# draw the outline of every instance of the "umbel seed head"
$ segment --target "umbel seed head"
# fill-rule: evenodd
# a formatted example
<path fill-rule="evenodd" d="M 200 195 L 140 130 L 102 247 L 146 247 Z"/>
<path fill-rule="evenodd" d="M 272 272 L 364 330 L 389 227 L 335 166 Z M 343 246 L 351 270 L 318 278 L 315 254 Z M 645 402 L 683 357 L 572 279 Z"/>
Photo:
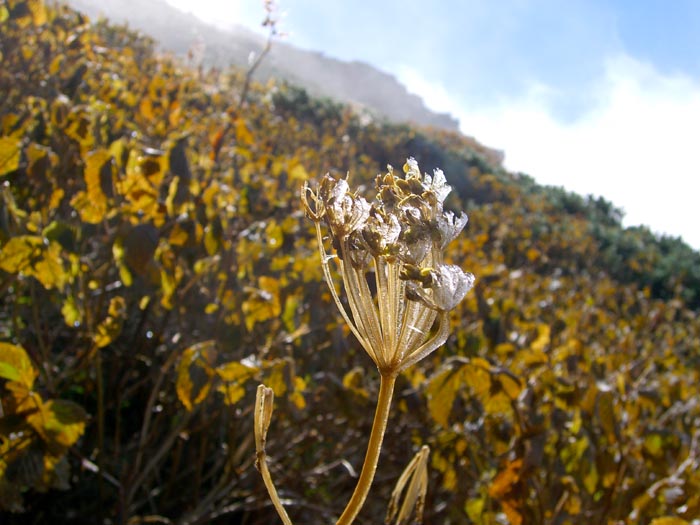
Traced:
<path fill-rule="evenodd" d="M 445 247 L 462 231 L 468 221 L 465 212 L 458 215 L 443 209 L 444 200 L 451 190 L 442 171 L 437 168 L 432 175 L 421 175 L 417 162 L 411 157 L 404 166 L 403 177 L 396 175 L 391 166 L 376 178 L 376 198 L 371 204 L 356 192 L 351 194 L 347 179 L 336 179 L 326 174 L 315 192 L 305 183 L 301 193 L 301 199 L 307 216 L 315 222 L 319 247 L 324 274 L 337 306 L 351 330 L 383 374 L 396 374 L 426 356 L 445 342 L 449 331 L 448 312 L 456 307 L 473 285 L 475 277 L 456 266 L 443 263 Z M 350 312 L 346 310 L 335 287 L 329 264 L 333 259 L 342 280 Z M 328 230 L 332 247 L 328 252 L 324 246 L 323 224 Z M 376 293 L 371 292 L 367 278 L 375 280 Z"/>

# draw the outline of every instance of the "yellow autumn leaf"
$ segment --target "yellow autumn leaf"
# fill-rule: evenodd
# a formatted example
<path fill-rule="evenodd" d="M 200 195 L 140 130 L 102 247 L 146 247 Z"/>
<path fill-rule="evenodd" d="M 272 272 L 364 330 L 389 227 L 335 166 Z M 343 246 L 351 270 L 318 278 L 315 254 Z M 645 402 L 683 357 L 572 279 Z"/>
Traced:
<path fill-rule="evenodd" d="M 29 8 L 31 12 L 33 22 L 35 26 L 39 26 L 45 24 L 47 20 L 47 16 L 45 4 L 44 0 L 26 0 Z"/>
<path fill-rule="evenodd" d="M 463 385 L 463 376 L 460 369 L 456 370 L 449 368 L 445 368 L 431 378 L 426 389 L 426 393 L 428 400 L 428 409 L 431 415 L 436 422 L 444 427 L 448 427 L 448 422 L 452 407 L 458 391 Z"/>
<path fill-rule="evenodd" d="M 45 5 L 43 0 L 22 0 L 22 2 L 14 2 L 13 10 L 11 11 L 12 17 L 16 22 L 19 27 L 26 28 L 31 25 L 37 26 L 45 24 L 47 20 L 46 10 Z M 16 5 L 21 3 L 21 6 Z"/>
<path fill-rule="evenodd" d="M 598 484 L 599 480 L 599 476 L 597 468 L 595 464 L 592 464 L 588 472 L 583 479 L 583 484 L 589 494 L 594 494 L 597 489 Z"/>
<path fill-rule="evenodd" d="M 41 403 L 38 411 L 28 416 L 27 421 L 41 437 L 52 453 L 59 453 L 71 446 L 77 441 L 84 432 L 87 415 L 82 407 L 68 400 L 57 399 Z"/>
<path fill-rule="evenodd" d="M 294 389 L 289 398 L 292 403 L 300 410 L 304 409 L 306 406 L 306 401 L 303 395 L 306 389 L 306 381 L 302 377 L 296 376 L 294 378 Z"/>
<path fill-rule="evenodd" d="M 179 101 L 175 100 L 170 104 L 168 119 L 170 126 L 174 128 L 178 126 L 182 115 L 182 109 Z"/>
<path fill-rule="evenodd" d="M 295 164 L 289 171 L 289 176 L 290 180 L 294 180 L 303 182 L 309 179 L 308 173 L 305 169 L 301 164 Z"/>
<path fill-rule="evenodd" d="M 216 225 L 221 223 L 220 222 L 209 225 L 205 228 L 204 243 L 205 249 L 208 255 L 212 256 L 220 252 L 222 237 L 221 235 L 222 231 L 220 225 L 217 229 Z"/>
<path fill-rule="evenodd" d="M 172 299 L 182 278 L 183 274 L 183 270 L 181 266 L 176 266 L 173 273 L 168 272 L 168 271 L 162 267 L 160 273 L 162 294 L 161 301 L 162 306 L 167 309 L 172 309 L 174 305 L 173 304 Z"/>
<path fill-rule="evenodd" d="M 656 518 L 652 520 L 650 525 L 689 525 L 689 522 L 681 518 L 669 516 L 662 517 Z"/>
<path fill-rule="evenodd" d="M 133 278 L 126 262 L 126 254 L 123 241 L 124 241 L 123 237 L 119 236 L 115 240 L 112 246 L 112 254 L 119 271 L 121 281 L 125 286 L 130 287 L 133 283 Z"/>
<path fill-rule="evenodd" d="M 143 223 L 150 218 L 156 226 L 162 225 L 167 208 L 161 205 L 159 198 L 160 183 L 164 175 L 166 160 L 155 156 L 143 156 L 132 149 L 127 162 L 124 176 L 115 181 L 116 191 L 125 198 L 127 204 L 126 209 L 130 212 L 142 216 Z"/>
<path fill-rule="evenodd" d="M 275 220 L 270 220 L 267 225 L 265 229 L 265 236 L 267 241 L 267 245 L 272 248 L 281 248 L 284 238 L 283 232 L 281 227 Z"/>
<path fill-rule="evenodd" d="M 232 361 L 221 365 L 216 368 L 216 373 L 224 382 L 238 382 L 245 381 L 257 374 L 259 369 L 255 367 L 250 367 L 236 361 Z"/>
<path fill-rule="evenodd" d="M 342 383 L 345 388 L 366 399 L 369 398 L 369 393 L 363 385 L 364 379 L 364 368 L 359 366 L 353 368 L 344 375 Z"/>
<path fill-rule="evenodd" d="M 24 386 L 27 390 L 31 390 L 38 374 L 25 350 L 20 346 L 15 345 L 8 343 L 0 342 L 0 378 L 19 383 Z"/>
<path fill-rule="evenodd" d="M 159 188 L 169 167 L 168 158 L 164 155 L 160 154 L 154 155 L 149 154 L 147 155 L 138 156 L 138 171 L 152 184 L 154 188 Z"/>
<path fill-rule="evenodd" d="M 12 137 L 0 137 L 0 176 L 3 176 L 18 169 L 21 157 L 21 139 Z"/>
<path fill-rule="evenodd" d="M 500 382 L 501 387 L 508 397 L 512 400 L 516 400 L 519 396 L 522 391 L 523 387 L 522 381 L 518 378 L 504 373 L 505 374 L 499 374 L 498 378 Z"/>
<path fill-rule="evenodd" d="M 272 370 L 265 383 L 270 388 L 274 391 L 275 396 L 279 398 L 285 394 L 287 390 L 287 383 L 284 376 L 284 370 L 286 363 L 283 361 L 276 361 L 272 366 Z"/>
<path fill-rule="evenodd" d="M 176 223 L 172 229 L 168 238 L 168 243 L 172 246 L 184 246 L 187 241 L 188 241 L 189 235 L 187 231 L 181 227 L 179 223 Z"/>
<path fill-rule="evenodd" d="M 221 384 L 216 387 L 217 392 L 221 393 L 223 395 L 224 403 L 230 406 L 234 405 L 244 397 L 245 393 L 245 389 L 241 384 L 237 383 L 224 383 L 226 384 Z"/>
<path fill-rule="evenodd" d="M 198 404 L 205 400 L 212 386 L 212 379 L 215 374 L 213 366 L 217 355 L 215 341 L 207 341 L 190 346 L 184 350 L 177 369 L 176 394 L 181 402 L 189 412 Z"/>
<path fill-rule="evenodd" d="M 101 148 L 88 153 L 85 159 L 84 178 L 87 189 L 76 194 L 71 201 L 71 205 L 79 212 L 82 221 L 91 224 L 98 224 L 103 220 L 108 208 L 107 198 L 102 187 L 111 187 L 113 183 L 113 176 L 112 155 L 108 150 Z"/>
<path fill-rule="evenodd" d="M 106 347 L 110 344 L 121 334 L 123 323 L 126 317 L 126 305 L 123 297 L 118 296 L 111 299 L 108 309 L 108 313 L 106 317 L 97 327 L 96 332 L 94 337 L 94 341 L 98 348 Z"/>
<path fill-rule="evenodd" d="M 179 207 L 176 201 L 178 197 L 178 193 L 180 188 L 180 176 L 174 176 L 168 186 L 168 190 L 165 202 L 167 212 L 170 217 L 176 216 L 179 212 Z"/>
<path fill-rule="evenodd" d="M 82 319 L 82 314 L 73 296 L 69 296 L 63 303 L 61 310 L 66 325 L 70 327 L 74 327 L 79 324 Z"/>
<path fill-rule="evenodd" d="M 58 208 L 62 200 L 65 195 L 65 191 L 61 188 L 55 188 L 52 193 L 48 204 L 48 208 L 52 210 Z"/>
<path fill-rule="evenodd" d="M 472 498 L 467 501 L 465 505 L 465 510 L 470 519 L 474 522 L 477 522 L 482 517 L 484 508 L 486 503 L 485 498 Z"/>
<path fill-rule="evenodd" d="M 258 280 L 258 288 L 249 290 L 249 298 L 243 303 L 242 308 L 245 315 L 245 322 L 248 330 L 252 330 L 255 324 L 259 322 L 263 322 L 269 319 L 279 317 L 281 313 L 281 306 L 279 296 L 279 284 L 278 280 L 272 277 L 262 276 Z"/>
<path fill-rule="evenodd" d="M 69 278 L 64 269 L 61 254 L 61 246 L 56 242 L 45 242 L 44 238 L 40 236 L 24 235 L 11 238 L 2 248 L 0 255 L 0 269 L 10 273 L 21 273 L 34 277 L 41 282 L 46 289 L 56 288 L 62 288 Z"/>
<path fill-rule="evenodd" d="M 145 97 L 141 101 L 139 105 L 139 110 L 142 116 L 146 119 L 150 121 L 154 120 L 155 116 L 150 98 Z"/>
<path fill-rule="evenodd" d="M 512 411 L 512 400 L 502 391 L 492 394 L 490 393 L 483 396 L 482 403 L 486 414 L 493 415 L 497 415 L 510 414 Z"/>
<path fill-rule="evenodd" d="M 51 241 L 43 251 L 43 257 L 37 261 L 31 274 L 41 282 L 44 287 L 48 289 L 55 288 L 62 289 L 69 280 L 69 275 L 66 273 L 61 255 L 62 247 L 58 242 Z"/>
<path fill-rule="evenodd" d="M 10 273 L 17 273 L 26 271 L 30 268 L 32 263 L 41 257 L 43 250 L 43 239 L 39 236 L 22 235 L 11 238 L 2 248 L 0 255 L 0 269 Z"/>
<path fill-rule="evenodd" d="M 240 118 L 235 121 L 236 135 L 236 139 L 240 144 L 251 145 L 255 143 L 253 136 L 247 126 L 243 119 Z"/>
<path fill-rule="evenodd" d="M 663 447 L 664 443 L 661 434 L 654 432 L 655 433 L 648 434 L 644 437 L 643 446 L 645 451 L 649 453 L 653 457 L 661 459 L 663 456 Z"/>
<path fill-rule="evenodd" d="M 507 495 L 520 480 L 520 474 L 522 467 L 522 459 L 517 459 L 510 462 L 496 475 L 489 488 L 489 495 L 495 499 L 500 499 Z"/>
<path fill-rule="evenodd" d="M 550 343 L 550 338 L 551 330 L 549 325 L 541 324 L 537 326 L 537 336 L 530 346 L 534 352 L 544 352 Z"/>
<path fill-rule="evenodd" d="M 461 380 L 470 387 L 473 393 L 478 397 L 484 399 L 489 396 L 491 389 L 491 375 L 490 371 L 491 367 L 489 363 L 484 358 L 473 358 L 461 368 Z"/>

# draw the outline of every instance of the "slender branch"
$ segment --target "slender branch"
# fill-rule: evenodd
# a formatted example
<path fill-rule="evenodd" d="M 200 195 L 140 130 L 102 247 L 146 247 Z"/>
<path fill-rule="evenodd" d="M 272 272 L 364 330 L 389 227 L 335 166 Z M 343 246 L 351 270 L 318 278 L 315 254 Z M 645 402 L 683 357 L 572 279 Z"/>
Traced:
<path fill-rule="evenodd" d="M 382 373 L 381 378 L 379 394 L 374 419 L 364 463 L 354 492 L 344 511 L 335 525 L 350 525 L 355 519 L 365 501 L 370 489 L 375 474 L 388 419 L 390 407 L 396 380 L 396 373 Z"/>
<path fill-rule="evenodd" d="M 272 41 L 274 34 L 272 31 L 269 35 L 265 46 L 261 52 L 256 58 L 246 73 L 244 83 L 239 101 L 238 108 L 242 108 L 246 102 L 253 75 L 262 62 L 265 57 L 270 51 L 272 47 Z"/>
<path fill-rule="evenodd" d="M 165 363 L 161 366 L 159 375 L 154 384 L 149 397 L 144 414 L 143 422 L 141 426 L 141 433 L 139 437 L 138 447 L 131 471 L 135 477 L 140 468 L 143 456 L 147 449 L 146 445 L 149 438 L 150 430 L 150 425 L 153 412 L 153 407 L 157 399 L 161 384 L 164 379 L 166 374 L 177 358 L 179 354 L 176 352 L 171 352 Z"/>
<path fill-rule="evenodd" d="M 125 499 L 126 503 L 125 511 L 127 514 L 132 512 L 132 503 L 137 493 L 144 481 L 151 471 L 155 469 L 163 458 L 170 450 L 173 444 L 192 417 L 196 412 L 199 406 L 196 406 L 192 412 L 186 412 L 179 421 L 174 424 L 170 432 L 165 438 L 161 438 L 161 442 L 160 446 L 156 452 L 152 454 L 148 462 L 131 483 L 131 485 L 127 490 Z"/>

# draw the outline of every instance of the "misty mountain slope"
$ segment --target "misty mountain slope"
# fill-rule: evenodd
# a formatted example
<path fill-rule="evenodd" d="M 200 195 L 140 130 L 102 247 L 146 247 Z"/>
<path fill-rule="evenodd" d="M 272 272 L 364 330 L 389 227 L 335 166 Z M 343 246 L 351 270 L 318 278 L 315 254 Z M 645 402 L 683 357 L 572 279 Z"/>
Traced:
<path fill-rule="evenodd" d="M 346 62 L 329 57 L 319 52 L 302 50 L 277 39 L 270 53 L 263 62 L 255 76 L 261 80 L 276 77 L 303 86 L 316 96 L 324 96 L 365 109 L 378 116 L 394 122 L 407 122 L 449 130 L 458 131 L 459 122 L 449 114 L 431 112 L 419 97 L 410 93 L 396 78 L 369 65 L 358 61 Z M 264 38 L 241 25 L 229 32 L 222 31 L 172 7 L 163 0 L 69 0 L 69 4 L 94 17 L 102 15 L 116 22 L 128 22 L 129 26 L 139 30 L 156 39 L 163 48 L 183 57 L 196 42 L 204 43 L 204 65 L 220 67 L 234 65 L 246 67 L 251 53 L 260 53 L 266 43 Z"/>

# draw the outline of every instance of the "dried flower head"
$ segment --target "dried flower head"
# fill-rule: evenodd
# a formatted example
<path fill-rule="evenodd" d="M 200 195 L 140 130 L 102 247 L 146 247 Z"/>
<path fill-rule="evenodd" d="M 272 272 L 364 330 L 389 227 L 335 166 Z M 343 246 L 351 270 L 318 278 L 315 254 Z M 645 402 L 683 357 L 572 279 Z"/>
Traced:
<path fill-rule="evenodd" d="M 347 180 L 324 176 L 316 192 L 304 185 L 301 197 L 306 213 L 315 223 L 324 274 L 338 308 L 352 331 L 383 374 L 396 374 L 426 356 L 444 343 L 448 335 L 448 312 L 456 307 L 473 285 L 474 276 L 453 265 L 444 264 L 443 257 L 445 248 L 461 231 L 467 223 L 467 216 L 463 212 L 458 216 L 443 209 L 444 200 L 451 190 L 442 171 L 438 169 L 431 175 L 421 175 L 417 162 L 411 158 L 405 164 L 403 177 L 396 175 L 390 165 L 387 173 L 376 177 L 377 197 L 371 204 L 356 193 L 350 193 Z M 329 260 L 335 260 L 342 280 L 350 312 L 343 306 L 333 281 Z M 334 253 L 329 254 L 324 245 L 322 222 L 328 229 Z M 372 293 L 367 279 L 374 279 L 377 293 Z"/>

